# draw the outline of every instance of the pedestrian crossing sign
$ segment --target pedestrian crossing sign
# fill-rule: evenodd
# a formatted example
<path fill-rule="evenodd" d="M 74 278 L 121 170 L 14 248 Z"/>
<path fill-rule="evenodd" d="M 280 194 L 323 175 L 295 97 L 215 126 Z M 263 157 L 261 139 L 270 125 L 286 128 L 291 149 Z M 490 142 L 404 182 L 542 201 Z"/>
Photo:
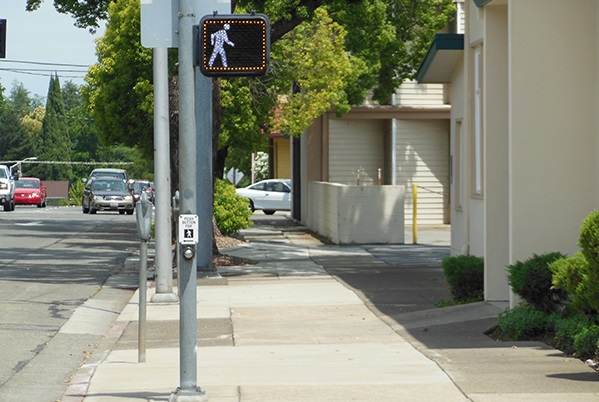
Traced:
<path fill-rule="evenodd" d="M 203 17 L 200 22 L 198 43 L 199 51 L 199 64 L 201 73 L 206 76 L 258 76 L 266 74 L 269 66 L 270 32 L 270 24 L 268 18 L 261 14 L 250 14 L 220 15 L 216 14 Z"/>
<path fill-rule="evenodd" d="M 179 216 L 179 226 L 178 237 L 179 243 L 183 245 L 194 244 L 198 244 L 198 217 L 199 216 L 195 215 L 184 214 Z"/>

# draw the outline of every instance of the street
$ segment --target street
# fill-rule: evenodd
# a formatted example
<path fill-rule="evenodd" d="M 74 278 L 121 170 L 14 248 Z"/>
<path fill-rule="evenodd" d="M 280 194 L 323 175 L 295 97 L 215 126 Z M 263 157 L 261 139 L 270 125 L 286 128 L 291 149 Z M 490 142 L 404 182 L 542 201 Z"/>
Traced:
<path fill-rule="evenodd" d="M 122 269 L 125 258 L 139 249 L 135 217 L 114 212 L 100 212 L 96 215 L 83 214 L 80 207 L 43 208 L 18 206 L 14 212 L 0 212 L 0 356 L 0 400 L 17 400 L 48 401 L 60 400 L 71 375 L 93 352 L 95 346 L 101 339 L 100 330 L 81 333 L 60 330 L 77 308 L 93 297 L 101 296 L 117 306 L 125 305 L 133 293 L 133 289 L 101 287 L 108 277 Z"/>

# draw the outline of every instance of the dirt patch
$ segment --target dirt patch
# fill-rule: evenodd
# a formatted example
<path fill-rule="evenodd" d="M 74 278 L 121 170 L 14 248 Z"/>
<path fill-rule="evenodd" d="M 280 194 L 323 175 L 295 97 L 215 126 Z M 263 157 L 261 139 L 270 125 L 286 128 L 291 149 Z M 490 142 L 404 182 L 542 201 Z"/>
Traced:
<path fill-rule="evenodd" d="M 218 254 L 213 254 L 213 264 L 216 266 L 236 266 L 253 265 L 257 264 L 257 261 L 245 258 L 233 256 L 226 255 L 219 252 Z M 227 248 L 235 247 L 246 244 L 246 242 L 236 238 L 220 235 L 222 234 L 215 234 L 216 245 L 219 250 Z"/>

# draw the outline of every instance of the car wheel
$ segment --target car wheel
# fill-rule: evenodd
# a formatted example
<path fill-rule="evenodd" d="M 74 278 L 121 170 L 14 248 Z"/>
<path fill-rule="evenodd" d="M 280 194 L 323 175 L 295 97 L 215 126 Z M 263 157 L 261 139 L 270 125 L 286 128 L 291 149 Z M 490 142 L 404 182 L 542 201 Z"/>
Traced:
<path fill-rule="evenodd" d="M 133 210 L 128 210 L 126 211 L 128 215 L 132 215 L 133 214 Z"/>
<path fill-rule="evenodd" d="M 255 207 L 253 202 L 250 198 L 249 203 L 249 209 L 253 212 L 255 212 Z"/>
<path fill-rule="evenodd" d="M 264 214 L 268 215 L 272 215 L 277 211 L 275 210 L 263 210 Z"/>
<path fill-rule="evenodd" d="M 120 210 L 118 211 L 120 215 L 124 215 L 125 214 L 125 210 Z"/>

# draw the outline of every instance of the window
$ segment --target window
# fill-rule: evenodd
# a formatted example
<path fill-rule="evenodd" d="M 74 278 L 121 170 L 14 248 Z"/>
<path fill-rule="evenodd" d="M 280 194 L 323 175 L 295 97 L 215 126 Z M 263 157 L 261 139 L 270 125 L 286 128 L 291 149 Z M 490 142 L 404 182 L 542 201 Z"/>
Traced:
<path fill-rule="evenodd" d="M 464 144 L 463 139 L 463 134 L 462 121 L 456 121 L 455 132 L 455 139 L 454 150 L 452 159 L 451 174 L 451 179 L 453 190 L 454 206 L 456 210 L 461 210 L 463 206 L 464 188 L 464 182 L 463 177 L 464 171 L 463 148 Z"/>
<path fill-rule="evenodd" d="M 482 196 L 484 185 L 483 180 L 484 174 L 483 169 L 484 165 L 483 156 L 483 59 L 482 46 L 478 46 L 474 48 L 473 67 L 474 72 L 473 91 L 473 103 L 474 101 L 472 148 L 471 156 L 472 188 L 473 195 L 477 195 Z"/>

